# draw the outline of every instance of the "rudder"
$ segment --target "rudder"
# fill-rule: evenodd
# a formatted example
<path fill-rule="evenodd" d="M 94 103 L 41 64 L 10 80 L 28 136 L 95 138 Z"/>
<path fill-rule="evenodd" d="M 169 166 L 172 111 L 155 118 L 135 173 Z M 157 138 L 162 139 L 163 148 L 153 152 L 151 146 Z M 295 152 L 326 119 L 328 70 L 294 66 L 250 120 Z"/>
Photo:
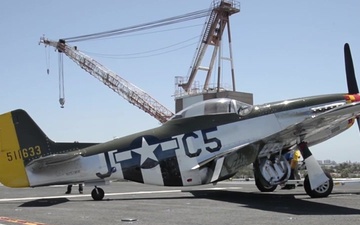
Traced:
<path fill-rule="evenodd" d="M 25 166 L 32 160 L 42 156 L 51 154 L 51 149 L 50 147 L 52 142 L 32 119 L 24 110 L 19 109 L 0 115 L 0 182 L 6 186 L 11 187 L 30 187 L 29 180 L 26 173 Z"/>

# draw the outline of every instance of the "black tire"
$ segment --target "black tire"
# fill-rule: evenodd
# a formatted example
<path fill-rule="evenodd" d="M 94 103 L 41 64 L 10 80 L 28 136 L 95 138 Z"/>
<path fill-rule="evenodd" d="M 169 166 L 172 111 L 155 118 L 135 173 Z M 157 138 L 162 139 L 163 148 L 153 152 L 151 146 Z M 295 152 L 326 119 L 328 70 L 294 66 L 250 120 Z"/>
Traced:
<path fill-rule="evenodd" d="M 255 177 L 255 184 L 259 191 L 264 192 L 272 192 L 276 190 L 277 186 L 278 185 L 272 185 L 274 186 L 268 185 L 263 185 L 263 184 L 260 179 Z"/>
<path fill-rule="evenodd" d="M 91 193 L 91 195 L 93 199 L 94 200 L 99 201 L 103 199 L 105 194 L 103 189 L 97 187 L 93 189 Z"/>
<path fill-rule="evenodd" d="M 333 180 L 330 174 L 326 172 L 325 171 L 325 175 L 329 178 L 329 180 L 316 189 L 312 190 L 311 189 L 310 183 L 308 175 L 305 176 L 304 184 L 304 188 L 307 194 L 312 198 L 321 198 L 328 197 L 331 193 L 333 189 Z"/>
<path fill-rule="evenodd" d="M 253 169 L 254 173 L 255 183 L 256 186 L 260 192 L 273 192 L 277 187 L 277 185 L 271 186 L 273 185 L 266 185 L 267 183 L 263 177 L 262 176 L 259 170 L 259 165 L 258 161 L 255 161 L 253 164 Z"/>

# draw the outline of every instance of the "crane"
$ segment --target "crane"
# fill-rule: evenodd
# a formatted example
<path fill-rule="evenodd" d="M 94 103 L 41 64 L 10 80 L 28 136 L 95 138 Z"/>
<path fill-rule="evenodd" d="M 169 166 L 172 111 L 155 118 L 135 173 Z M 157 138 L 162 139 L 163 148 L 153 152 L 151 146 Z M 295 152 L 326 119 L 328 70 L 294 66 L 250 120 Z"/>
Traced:
<path fill-rule="evenodd" d="M 129 102 L 152 116 L 162 123 L 166 122 L 169 118 L 173 116 L 173 112 L 168 109 L 142 90 L 119 76 L 89 56 L 80 51 L 76 47 L 68 45 L 69 42 L 76 42 L 107 37 L 111 36 L 122 35 L 127 33 L 140 31 L 153 28 L 196 19 L 207 16 L 211 12 L 207 9 L 193 12 L 156 21 L 109 31 L 102 32 L 60 39 L 57 41 L 50 40 L 43 37 L 40 38 L 40 44 L 54 47 L 59 53 L 59 79 L 60 83 L 59 90 L 59 101 L 62 108 L 65 102 L 63 80 L 64 80 L 63 67 L 63 53 L 71 59 L 83 69 L 102 82 Z"/>
<path fill-rule="evenodd" d="M 203 91 L 207 91 L 216 56 L 218 54 L 218 60 L 224 59 L 228 59 L 231 63 L 232 85 L 233 91 L 235 91 L 235 85 L 234 70 L 232 54 L 231 42 L 230 25 L 229 16 L 236 13 L 240 12 L 240 3 L 236 1 L 232 0 L 222 0 L 220 1 L 213 1 L 212 6 L 212 10 L 208 18 L 208 20 L 203 30 L 202 37 L 194 57 L 189 77 L 187 82 L 179 84 L 180 88 L 181 86 L 185 92 L 189 93 L 192 91 L 191 88 L 198 71 L 201 70 L 207 71 L 207 75 L 203 87 Z M 228 33 L 229 53 L 229 57 L 227 58 L 221 56 L 221 45 L 223 33 L 225 28 L 227 28 Z M 209 46 L 213 46 L 213 52 L 210 61 L 209 66 L 201 66 L 202 61 L 206 51 Z M 220 61 L 218 65 L 217 90 L 220 91 Z"/>
<path fill-rule="evenodd" d="M 60 96 L 59 100 L 62 108 L 65 102 L 63 82 L 64 78 L 62 65 L 63 61 L 62 56 L 64 54 L 86 71 L 102 82 L 129 102 L 152 116 L 162 123 L 166 121 L 175 114 L 172 112 L 148 94 L 134 85 L 127 81 L 92 58 L 80 51 L 75 47 L 68 44 L 68 42 L 74 42 L 87 40 L 101 38 L 133 32 L 171 24 L 200 18 L 205 16 L 209 16 L 208 20 L 203 31 L 203 37 L 198 48 L 198 52 L 195 57 L 191 73 L 188 82 L 181 85 L 186 92 L 189 92 L 197 71 L 201 68 L 200 64 L 205 53 L 207 46 L 211 45 L 215 46 L 207 76 L 204 89 L 207 87 L 215 57 L 221 42 L 221 38 L 226 25 L 229 33 L 229 44 L 230 39 L 229 16 L 234 13 L 239 12 L 239 3 L 232 0 L 214 0 L 212 9 L 201 10 L 186 14 L 152 22 L 128 27 L 120 29 L 68 38 L 59 39 L 59 41 L 55 41 L 41 37 L 39 42 L 47 46 L 53 46 L 59 53 L 59 64 Z M 230 60 L 232 65 L 232 57 L 230 54 Z M 235 90 L 233 77 L 233 85 Z M 232 73 L 234 78 L 233 68 Z"/>
<path fill-rule="evenodd" d="M 80 51 L 76 47 L 68 45 L 62 38 L 58 41 L 54 41 L 41 37 L 39 42 L 47 46 L 52 46 L 61 54 L 63 53 L 71 59 L 83 69 L 92 75 L 121 96 L 125 99 L 130 103 L 136 106 L 152 116 L 162 123 L 166 122 L 172 115 L 173 117 L 173 112 L 168 109 L 142 90 L 124 79 L 112 71 L 108 69 L 98 62 Z M 64 102 L 64 99 L 60 98 L 60 102 L 63 106 Z M 58 59 L 63 59 L 60 55 Z"/>

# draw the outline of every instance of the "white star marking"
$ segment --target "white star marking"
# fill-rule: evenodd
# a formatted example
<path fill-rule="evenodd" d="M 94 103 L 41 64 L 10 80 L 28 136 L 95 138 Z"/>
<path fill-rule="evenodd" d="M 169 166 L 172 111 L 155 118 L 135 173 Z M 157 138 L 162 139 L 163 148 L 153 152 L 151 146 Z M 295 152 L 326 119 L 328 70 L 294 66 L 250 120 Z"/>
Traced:
<path fill-rule="evenodd" d="M 159 144 L 151 145 L 148 144 L 144 137 L 142 139 L 142 147 L 137 149 L 135 149 L 131 150 L 141 155 L 141 161 L 140 165 L 141 165 L 145 162 L 147 158 L 153 159 L 153 160 L 158 162 L 158 160 L 153 151 L 159 146 Z"/>

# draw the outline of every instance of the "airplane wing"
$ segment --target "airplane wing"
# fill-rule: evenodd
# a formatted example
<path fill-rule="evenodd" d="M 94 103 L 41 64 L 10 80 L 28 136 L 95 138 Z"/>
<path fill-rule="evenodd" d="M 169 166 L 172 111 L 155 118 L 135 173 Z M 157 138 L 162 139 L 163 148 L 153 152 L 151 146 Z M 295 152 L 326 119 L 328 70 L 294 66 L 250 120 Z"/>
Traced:
<path fill-rule="evenodd" d="M 314 116 L 309 117 L 304 120 L 303 121 L 290 126 L 281 131 L 263 139 L 264 142 L 280 142 L 287 146 L 297 141 L 303 141 L 308 142 L 309 145 L 313 145 L 321 142 L 340 133 L 352 125 L 353 121 L 351 121 L 360 115 L 360 102 L 354 102 L 356 103 L 346 104 L 327 111 Z M 317 136 L 320 132 L 327 130 L 327 132 L 322 132 L 323 135 L 322 139 Z M 317 137 L 318 141 L 313 143 L 313 137 Z"/>
<path fill-rule="evenodd" d="M 214 171 L 210 182 L 212 182 L 217 180 L 221 173 L 228 174 L 235 173 L 243 166 L 245 166 L 255 161 L 258 156 L 264 156 L 270 153 L 278 152 L 283 149 L 293 147 L 300 141 L 310 141 L 309 145 L 316 144 L 333 136 L 334 136 L 350 126 L 349 121 L 360 115 L 360 102 L 355 102 L 357 103 L 346 104 L 317 115 L 308 118 L 303 121 L 288 127 L 281 131 L 259 140 L 233 147 L 218 154 L 198 162 L 198 165 L 191 169 L 195 169 L 206 166 L 213 167 Z M 325 135 L 321 141 L 310 143 L 319 132 L 326 134 Z M 326 130 L 327 128 L 329 132 L 320 132 Z M 345 124 L 344 128 L 338 127 Z"/>
<path fill-rule="evenodd" d="M 248 145 L 248 143 L 246 144 L 240 145 L 222 152 L 223 153 L 217 154 L 198 163 L 199 164 L 195 166 L 191 169 L 194 170 L 204 166 L 208 163 L 212 161 L 225 156 L 242 149 L 243 148 Z"/>

